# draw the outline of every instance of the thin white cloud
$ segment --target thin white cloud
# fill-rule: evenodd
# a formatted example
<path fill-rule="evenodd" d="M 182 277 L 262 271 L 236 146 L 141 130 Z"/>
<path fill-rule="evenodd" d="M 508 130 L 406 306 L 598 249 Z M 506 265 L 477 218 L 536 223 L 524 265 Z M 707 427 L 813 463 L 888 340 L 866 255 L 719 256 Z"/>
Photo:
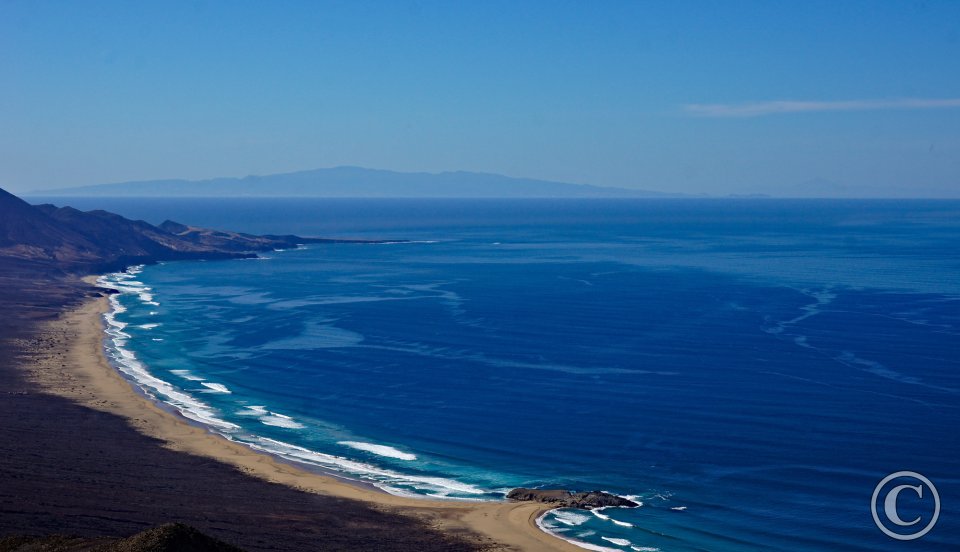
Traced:
<path fill-rule="evenodd" d="M 960 98 L 930 99 L 912 98 L 875 100 L 815 101 L 794 101 L 790 100 L 757 102 L 738 104 L 688 104 L 683 107 L 685 112 L 691 115 L 705 117 L 755 117 L 775 114 L 790 113 L 843 111 L 888 110 L 954 108 L 960 107 Z"/>

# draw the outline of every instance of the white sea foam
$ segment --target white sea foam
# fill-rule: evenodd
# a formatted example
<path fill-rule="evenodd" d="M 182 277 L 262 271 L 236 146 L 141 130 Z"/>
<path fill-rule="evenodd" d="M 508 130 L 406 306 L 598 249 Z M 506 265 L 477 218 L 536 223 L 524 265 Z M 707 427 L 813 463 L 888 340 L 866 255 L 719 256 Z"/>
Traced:
<path fill-rule="evenodd" d="M 305 427 L 304 425 L 287 416 L 274 414 L 269 416 L 262 416 L 259 421 L 265 425 L 290 429 L 301 429 Z"/>
<path fill-rule="evenodd" d="M 363 442 L 351 441 L 341 441 L 337 444 L 372 453 L 381 456 L 410 461 L 416 460 L 417 456 L 413 454 L 401 451 L 395 448 L 389 446 Z"/>
<path fill-rule="evenodd" d="M 170 372 L 174 374 L 187 380 L 194 381 L 202 381 L 205 379 L 192 374 L 189 370 L 183 369 L 170 370 Z"/>
<path fill-rule="evenodd" d="M 126 323 L 117 321 L 111 314 L 105 315 L 105 319 L 109 325 L 118 330 L 123 330 L 127 325 Z"/>
<path fill-rule="evenodd" d="M 142 324 L 136 327 L 148 330 L 153 329 L 160 326 L 162 324 L 156 323 L 150 323 L 146 324 Z"/>
<path fill-rule="evenodd" d="M 417 490 L 428 492 L 439 498 L 449 498 L 451 494 L 482 495 L 488 492 L 473 485 L 452 479 L 401 473 L 341 457 L 314 451 L 295 445 L 260 436 L 252 436 L 249 446 L 290 460 L 302 462 L 320 467 L 342 471 L 364 477 L 371 480 L 379 487 L 388 492 L 398 486 L 411 487 Z"/>
<path fill-rule="evenodd" d="M 139 361 L 134 352 L 124 348 L 130 335 L 122 331 L 126 324 L 115 319 L 116 315 L 128 310 L 120 303 L 117 295 L 110 295 L 112 311 L 102 316 L 107 323 L 106 331 L 113 346 L 107 350 L 108 355 L 122 373 L 129 377 L 147 394 L 154 397 L 161 396 L 164 401 L 178 410 L 184 417 L 210 426 L 224 432 L 236 431 L 240 427 L 221 419 L 212 407 L 150 373 L 144 364 Z M 125 273 L 118 273 L 102 276 L 97 282 L 104 287 L 115 289 L 122 294 L 138 294 L 141 286 L 132 286 L 132 277 L 140 271 L 143 267 L 133 267 Z M 121 281 L 128 285 L 119 285 Z"/>
<path fill-rule="evenodd" d="M 589 511 L 593 514 L 593 515 L 605 521 L 609 521 L 610 519 L 609 515 L 604 514 L 600 511 L 604 509 L 605 508 L 596 508 Z"/>
<path fill-rule="evenodd" d="M 245 416 L 258 417 L 260 422 L 265 425 L 290 429 L 301 429 L 306 426 L 294 420 L 292 417 L 267 410 L 266 406 L 256 405 L 251 405 L 245 409 L 237 412 L 236 415 Z"/>
<path fill-rule="evenodd" d="M 598 518 L 605 521 L 609 521 L 620 526 L 627 527 L 634 527 L 634 525 L 630 523 L 622 521 L 617 520 L 612 518 L 608 515 L 601 512 L 609 507 L 603 507 L 590 510 L 591 513 Z"/>
<path fill-rule="evenodd" d="M 626 539 L 619 538 L 615 538 L 602 536 L 601 538 L 616 545 L 621 546 L 630 546 L 632 542 Z"/>
<path fill-rule="evenodd" d="M 571 511 L 558 510 L 553 513 L 554 519 L 563 524 L 571 526 L 577 526 L 587 522 L 590 518 L 589 516 Z"/>
<path fill-rule="evenodd" d="M 214 392 L 218 393 L 231 394 L 231 392 L 224 384 L 205 382 L 201 382 L 201 385 L 208 388 L 210 391 L 207 392 Z"/>
<path fill-rule="evenodd" d="M 554 509 L 539 516 L 536 520 L 536 525 L 544 532 L 554 536 L 581 548 L 597 552 L 618 552 L 618 549 L 587 543 L 579 540 L 567 538 L 558 533 L 545 523 L 545 519 L 548 514 L 557 513 Z"/>
<path fill-rule="evenodd" d="M 678 511 L 683 511 L 687 510 L 687 506 L 677 506 L 675 507 L 671 507 L 671 510 Z"/>
<path fill-rule="evenodd" d="M 660 550 L 659 548 L 655 547 L 643 547 L 631 546 L 631 549 L 638 552 L 659 552 Z"/>
<path fill-rule="evenodd" d="M 142 267 L 130 269 L 125 273 L 115 273 L 102 276 L 97 279 L 97 285 L 104 288 L 113 289 L 123 294 L 135 294 L 145 304 L 159 306 L 150 292 L 151 288 L 142 283 L 132 278 L 142 270 Z"/>
<path fill-rule="evenodd" d="M 121 372 L 132 378 L 144 391 L 151 395 L 158 394 L 163 396 L 165 401 L 176 408 L 186 418 L 212 426 L 221 430 L 232 431 L 240 427 L 218 417 L 215 410 L 208 405 L 171 385 L 170 383 L 153 376 L 132 352 L 115 343 L 115 346 L 111 352 L 110 356 L 116 363 Z"/>
<path fill-rule="evenodd" d="M 267 410 L 266 406 L 258 405 L 251 405 L 245 409 L 237 412 L 236 414 L 242 416 L 253 416 L 258 417 L 260 422 L 269 426 L 286 428 L 291 429 L 301 429 L 306 426 L 294 420 L 292 417 Z"/>

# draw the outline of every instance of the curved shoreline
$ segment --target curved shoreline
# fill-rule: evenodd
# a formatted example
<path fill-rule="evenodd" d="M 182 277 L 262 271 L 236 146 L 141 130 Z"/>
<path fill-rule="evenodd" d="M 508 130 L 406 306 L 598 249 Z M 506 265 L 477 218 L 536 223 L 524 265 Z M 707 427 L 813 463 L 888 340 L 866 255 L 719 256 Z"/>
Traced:
<path fill-rule="evenodd" d="M 60 352 L 68 362 L 38 366 L 32 371 L 33 379 L 48 391 L 87 406 L 121 416 L 140 433 L 162 440 L 167 448 L 188 454 L 210 458 L 233 466 L 248 475 L 308 492 L 364 502 L 379 508 L 422 519 L 441 530 L 459 534 L 468 533 L 489 544 L 519 550 L 553 550 L 570 552 L 584 550 L 565 540 L 542 531 L 537 524 L 539 517 L 552 508 L 541 503 L 444 501 L 395 496 L 371 487 L 347 482 L 330 475 L 318 474 L 227 439 L 159 406 L 155 401 L 138 392 L 107 360 L 102 342 L 103 338 L 102 316 L 110 310 L 108 298 L 100 297 L 87 300 L 49 324 L 69 336 Z"/>

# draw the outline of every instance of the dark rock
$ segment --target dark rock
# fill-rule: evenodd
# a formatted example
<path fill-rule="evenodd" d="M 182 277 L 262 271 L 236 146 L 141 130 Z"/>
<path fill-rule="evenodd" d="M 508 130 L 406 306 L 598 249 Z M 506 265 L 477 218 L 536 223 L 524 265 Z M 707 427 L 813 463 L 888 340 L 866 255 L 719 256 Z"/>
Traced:
<path fill-rule="evenodd" d="M 192 527 L 176 523 L 151 528 L 127 538 L 120 539 L 109 537 L 72 537 L 56 535 L 41 537 L 29 537 L 21 536 L 0 538 L 0 552 L 191 552 L 242 552 L 241 549 L 206 535 Z"/>
<path fill-rule="evenodd" d="M 103 548 L 103 552 L 242 552 L 241 549 L 206 535 L 194 528 L 180 523 L 161 525 L 147 530 Z"/>
<path fill-rule="evenodd" d="M 540 502 L 568 508 L 591 509 L 605 507 L 636 507 L 640 505 L 624 498 L 602 491 L 576 492 L 557 489 L 539 489 L 517 488 L 508 493 L 507 498 L 512 500 Z"/>

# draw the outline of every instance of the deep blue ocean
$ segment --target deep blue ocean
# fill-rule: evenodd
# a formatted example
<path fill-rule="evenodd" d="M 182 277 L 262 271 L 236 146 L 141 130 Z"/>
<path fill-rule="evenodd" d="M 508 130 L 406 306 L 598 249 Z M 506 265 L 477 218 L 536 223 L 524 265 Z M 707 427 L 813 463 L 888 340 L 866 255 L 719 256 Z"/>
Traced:
<path fill-rule="evenodd" d="M 960 531 L 960 201 L 600 200 L 67 200 L 56 201 L 84 208 L 105 208 L 155 223 L 166 219 L 247 232 L 406 240 L 410 243 L 317 245 L 266 254 L 262 260 L 167 263 L 104 278 L 122 291 L 110 324 L 109 354 L 144 390 L 228 437 L 286 458 L 372 482 L 392 493 L 466 499 L 497 499 L 517 485 L 607 490 L 643 502 L 640 508 L 553 512 L 541 524 L 565 538 L 612 550 L 678 551 L 829 550 L 957 550 Z M 884 536 L 871 518 L 871 495 L 883 476 L 903 469 L 921 473 L 936 485 L 943 505 L 937 525 L 920 540 L 905 542 Z M 930 519 L 930 495 L 900 494 L 900 517 Z"/>

